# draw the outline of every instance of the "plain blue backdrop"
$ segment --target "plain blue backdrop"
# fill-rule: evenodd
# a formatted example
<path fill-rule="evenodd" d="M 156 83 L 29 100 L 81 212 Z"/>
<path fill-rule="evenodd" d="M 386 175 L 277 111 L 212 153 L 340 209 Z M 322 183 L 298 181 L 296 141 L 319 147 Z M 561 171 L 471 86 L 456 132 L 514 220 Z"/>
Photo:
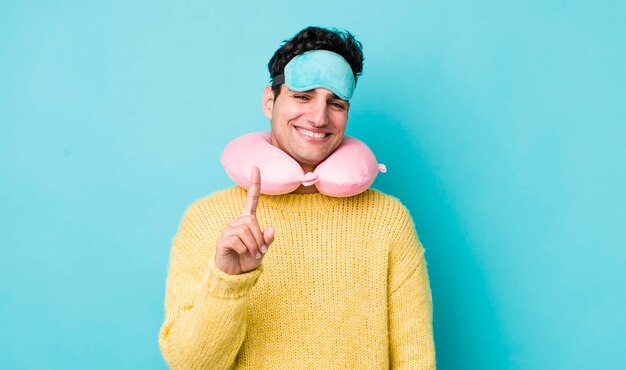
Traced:
<path fill-rule="evenodd" d="M 266 63 L 281 42 L 309 24 L 349 29 L 364 43 L 365 67 L 352 103 L 348 133 L 367 142 L 389 171 L 379 177 L 374 187 L 400 198 L 409 208 L 427 253 L 434 301 L 434 328 L 439 369 L 626 369 L 625 343 L 626 187 L 626 7 L 624 1 L 391 1 L 294 2 L 271 0 L 262 2 L 164 1 L 0 1 L 0 261 L 0 367 L 6 369 L 164 369 L 156 338 L 163 319 L 164 288 L 170 244 L 185 209 L 198 198 L 232 184 L 218 163 L 221 150 L 230 139 L 247 132 L 270 129 L 261 111 L 261 93 L 269 78 Z"/>

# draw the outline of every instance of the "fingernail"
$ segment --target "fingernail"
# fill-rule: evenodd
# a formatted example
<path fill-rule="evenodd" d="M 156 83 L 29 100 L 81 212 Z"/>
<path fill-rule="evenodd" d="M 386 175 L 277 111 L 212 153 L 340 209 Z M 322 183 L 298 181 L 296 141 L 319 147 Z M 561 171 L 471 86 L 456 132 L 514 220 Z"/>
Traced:
<path fill-rule="evenodd" d="M 256 259 L 260 259 L 261 258 L 261 254 L 258 252 L 257 251 L 256 258 Z"/>
<path fill-rule="evenodd" d="M 267 251 L 268 250 L 266 245 L 262 245 L 260 249 L 262 253 L 266 253 Z"/>

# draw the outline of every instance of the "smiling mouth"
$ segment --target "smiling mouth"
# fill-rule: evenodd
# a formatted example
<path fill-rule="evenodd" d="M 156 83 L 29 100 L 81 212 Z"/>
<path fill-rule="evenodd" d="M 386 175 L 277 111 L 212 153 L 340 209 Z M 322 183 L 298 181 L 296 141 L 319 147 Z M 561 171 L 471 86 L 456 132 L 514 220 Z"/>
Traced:
<path fill-rule="evenodd" d="M 327 133 L 319 133 L 313 132 L 296 126 L 296 130 L 301 134 L 308 137 L 315 139 L 323 139 L 330 135 Z"/>

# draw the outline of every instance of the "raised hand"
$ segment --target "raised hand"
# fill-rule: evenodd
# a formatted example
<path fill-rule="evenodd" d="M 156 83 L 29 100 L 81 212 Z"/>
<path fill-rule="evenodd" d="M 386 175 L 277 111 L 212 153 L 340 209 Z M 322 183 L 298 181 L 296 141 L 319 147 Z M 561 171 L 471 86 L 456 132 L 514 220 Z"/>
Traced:
<path fill-rule="evenodd" d="M 217 242 L 215 261 L 215 265 L 221 270 L 229 274 L 234 275 L 245 273 L 254 269 L 262 262 L 263 258 L 274 238 L 275 231 L 273 227 L 267 227 L 262 233 L 256 217 L 256 210 L 258 205 L 261 183 L 260 170 L 256 167 L 252 167 L 251 183 L 247 195 L 242 215 L 236 219 L 232 220 L 224 230 Z"/>

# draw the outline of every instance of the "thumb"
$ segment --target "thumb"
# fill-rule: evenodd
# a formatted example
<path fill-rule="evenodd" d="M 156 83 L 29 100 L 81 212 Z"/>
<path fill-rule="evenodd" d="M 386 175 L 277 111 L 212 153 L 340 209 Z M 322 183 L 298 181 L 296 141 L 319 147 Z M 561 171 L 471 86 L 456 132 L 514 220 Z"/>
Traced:
<path fill-rule="evenodd" d="M 266 246 L 268 246 L 274 241 L 275 231 L 275 230 L 272 226 L 268 227 L 263 231 L 263 236 Z"/>

